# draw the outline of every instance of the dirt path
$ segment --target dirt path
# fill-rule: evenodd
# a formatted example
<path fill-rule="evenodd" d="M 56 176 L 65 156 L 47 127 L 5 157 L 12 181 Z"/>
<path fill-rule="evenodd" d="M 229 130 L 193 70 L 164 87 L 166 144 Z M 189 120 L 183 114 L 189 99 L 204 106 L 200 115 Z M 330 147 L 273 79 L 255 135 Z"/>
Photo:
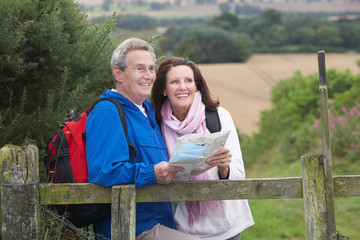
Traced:
<path fill-rule="evenodd" d="M 313 54 L 256 54 L 251 57 L 247 63 L 213 64 L 201 64 L 199 66 L 205 78 L 214 97 L 219 97 L 222 106 L 226 108 L 231 114 L 236 125 L 242 133 L 251 134 L 257 131 L 257 123 L 259 119 L 261 111 L 271 108 L 271 88 L 279 81 L 292 76 L 295 71 L 299 71 L 305 76 L 312 74 L 317 74 L 318 70 L 317 57 L 317 53 Z M 334 67 L 341 70 L 348 68 L 354 73 L 358 74 L 360 69 L 356 64 L 356 60 L 360 58 L 360 54 L 326 54 L 326 69 Z"/>

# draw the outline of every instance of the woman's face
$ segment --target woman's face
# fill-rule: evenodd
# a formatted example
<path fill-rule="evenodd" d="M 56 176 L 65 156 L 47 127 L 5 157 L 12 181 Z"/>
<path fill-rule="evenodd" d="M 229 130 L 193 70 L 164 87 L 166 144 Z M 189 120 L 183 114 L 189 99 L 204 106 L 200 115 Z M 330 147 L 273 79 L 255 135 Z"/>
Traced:
<path fill-rule="evenodd" d="M 185 119 L 189 109 L 194 100 L 195 94 L 197 90 L 194 78 L 194 74 L 192 69 L 186 65 L 180 65 L 171 68 L 168 72 L 166 76 L 166 81 L 164 93 L 167 95 L 172 107 L 173 113 L 178 120 L 182 121 Z"/>

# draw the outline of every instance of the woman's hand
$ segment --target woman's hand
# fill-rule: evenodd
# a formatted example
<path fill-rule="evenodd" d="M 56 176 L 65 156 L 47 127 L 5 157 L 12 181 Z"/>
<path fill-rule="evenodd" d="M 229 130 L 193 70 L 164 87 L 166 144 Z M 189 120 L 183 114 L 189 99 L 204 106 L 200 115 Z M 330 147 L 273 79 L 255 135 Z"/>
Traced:
<path fill-rule="evenodd" d="M 220 177 L 223 179 L 227 179 L 229 174 L 229 166 L 231 162 L 231 160 L 232 154 L 231 154 L 229 149 L 225 148 L 221 148 L 223 149 L 218 150 L 214 155 L 208 158 L 207 157 L 206 163 L 209 165 L 213 166 L 217 166 L 219 171 Z"/>

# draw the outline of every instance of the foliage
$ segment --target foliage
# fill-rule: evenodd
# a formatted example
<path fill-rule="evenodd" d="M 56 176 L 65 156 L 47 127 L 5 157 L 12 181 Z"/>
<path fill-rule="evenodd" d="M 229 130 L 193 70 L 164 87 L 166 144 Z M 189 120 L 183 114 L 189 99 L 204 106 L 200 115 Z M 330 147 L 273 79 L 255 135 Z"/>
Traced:
<path fill-rule="evenodd" d="M 343 235 L 339 232 L 337 232 L 337 240 L 348 240 L 349 238 L 347 236 Z"/>
<path fill-rule="evenodd" d="M 54 134 L 54 130 L 60 124 L 68 109 L 73 107 L 83 112 L 106 86 L 112 85 L 109 64 L 109 60 L 114 47 L 113 41 L 110 36 L 113 28 L 113 21 L 110 20 L 101 25 L 91 26 L 86 19 L 86 15 L 80 12 L 78 5 L 71 0 L 58 1 L 54 0 L 43 1 L 21 0 L 3 0 L 0 12 L 0 81 L 0 131 L 1 137 L 0 146 L 9 143 L 21 145 L 26 138 L 34 141 L 41 146 L 45 145 L 47 138 Z"/>
<path fill-rule="evenodd" d="M 279 24 L 272 24 L 265 32 L 265 40 L 267 44 L 267 46 L 272 47 L 279 47 L 284 45 L 288 43 L 288 35 L 285 27 Z"/>
<path fill-rule="evenodd" d="M 268 161 L 270 152 L 276 152 L 276 156 L 282 162 L 287 162 L 298 161 L 301 155 L 311 152 L 318 152 L 320 147 L 321 135 L 319 128 L 320 113 L 318 85 L 318 75 L 302 76 L 298 71 L 290 78 L 281 81 L 272 89 L 272 109 L 261 112 L 261 117 L 259 123 L 259 132 L 253 135 L 252 137 L 241 135 L 242 150 L 247 159 L 250 164 L 262 163 Z M 351 165 L 359 155 L 360 151 L 359 145 L 360 141 L 359 118 L 359 96 L 355 95 L 355 91 L 359 89 L 360 75 L 354 75 L 349 71 L 338 71 L 334 69 L 327 70 L 327 80 L 328 96 L 331 102 L 332 113 L 331 117 L 332 125 L 331 133 L 333 134 L 332 143 L 334 155 L 338 160 L 340 158 Z M 357 167 L 351 170 L 359 170 Z M 336 165 L 340 161 L 335 161 Z"/>
<path fill-rule="evenodd" d="M 102 5 L 105 11 L 109 11 L 111 6 L 113 2 L 113 0 L 103 0 L 103 5 Z"/>
<path fill-rule="evenodd" d="M 245 4 L 241 5 L 237 4 L 235 6 L 235 14 L 238 15 L 260 15 L 262 11 L 260 7 L 253 6 L 249 4 Z"/>
<path fill-rule="evenodd" d="M 119 15 L 115 17 L 115 27 L 125 30 L 140 31 L 144 30 L 144 29 L 148 30 L 163 26 L 163 27 L 176 25 L 180 26 L 184 25 L 188 25 L 201 23 L 206 20 L 202 17 L 197 16 L 191 17 L 183 17 L 175 18 L 171 17 L 163 18 L 154 18 L 147 16 L 141 15 L 137 15 L 128 14 L 124 15 Z M 101 17 L 97 18 L 91 19 L 91 24 L 101 24 L 106 22 L 107 17 Z"/>
<path fill-rule="evenodd" d="M 354 50 L 360 51 L 360 47 L 358 43 L 359 43 L 360 37 L 360 24 L 355 22 L 350 24 L 346 23 L 339 23 L 338 28 L 340 32 L 340 36 L 342 37 L 343 44 L 345 48 L 352 49 L 356 49 Z"/>
<path fill-rule="evenodd" d="M 222 13 L 227 12 L 229 12 L 231 9 L 231 7 L 229 3 L 225 2 L 219 4 L 219 8 Z"/>
<path fill-rule="evenodd" d="M 116 17 L 115 22 L 115 27 L 122 29 L 129 29 L 137 31 L 144 29 L 151 29 L 155 27 L 156 27 L 156 20 L 152 18 L 147 16 L 137 15 L 131 15 L 127 16 L 120 16 Z"/>
<path fill-rule="evenodd" d="M 342 41 L 339 30 L 335 27 L 329 26 L 320 26 L 320 27 L 316 29 L 315 36 L 315 41 L 316 41 L 318 45 L 323 46 L 323 48 L 336 47 L 337 47 L 340 45 Z"/>
<path fill-rule="evenodd" d="M 331 111 L 329 115 L 330 129 L 331 136 L 332 142 L 332 150 L 334 157 L 338 158 L 351 164 L 355 164 L 360 155 L 360 102 L 356 102 L 355 105 L 350 108 L 342 107 L 340 113 L 336 110 L 334 105 L 332 103 L 330 106 Z M 314 126 L 317 131 L 321 130 L 319 126 L 319 120 L 314 120 Z"/>
<path fill-rule="evenodd" d="M 261 21 L 263 22 L 264 26 L 271 26 L 275 24 L 281 24 L 282 20 L 281 12 L 275 9 L 267 9 L 262 13 L 262 17 Z"/>
<path fill-rule="evenodd" d="M 234 30 L 238 27 L 239 23 L 239 18 L 231 13 L 225 12 L 226 13 L 222 13 L 220 16 L 212 18 L 209 22 L 208 20 L 208 25 L 217 26 L 226 30 Z"/>
<path fill-rule="evenodd" d="M 167 55 L 170 53 L 176 56 L 188 57 L 190 59 L 198 63 L 234 62 L 242 62 L 247 60 L 250 56 L 252 52 L 252 42 L 248 35 L 244 34 L 238 34 L 215 27 L 207 26 L 199 29 L 197 26 L 187 26 L 189 27 L 173 28 L 169 29 L 164 39 L 161 39 L 159 45 L 161 49 L 160 52 Z"/>
<path fill-rule="evenodd" d="M 159 10 L 170 7 L 170 3 L 169 2 L 161 3 L 155 2 L 151 2 L 150 4 L 150 8 L 153 10 Z"/>
<path fill-rule="evenodd" d="M 291 53 L 302 52 L 315 52 L 320 49 L 324 49 L 328 52 L 343 52 L 347 50 L 359 50 L 360 35 L 358 30 L 360 29 L 360 20 L 355 20 L 352 22 L 330 22 L 327 18 L 316 15 L 307 16 L 295 15 L 284 16 L 280 11 L 272 9 L 266 9 L 260 15 L 256 15 L 250 18 L 241 18 L 236 15 L 225 11 L 220 15 L 212 18 L 204 23 L 191 26 L 199 31 L 209 26 L 225 30 L 233 33 L 248 35 L 253 42 L 252 52 L 268 53 L 280 53 L 287 52 Z M 180 35 L 173 33 L 173 27 L 163 34 L 167 42 L 171 41 L 173 46 L 182 40 L 175 37 Z M 197 55 L 202 55 L 201 48 L 196 47 L 190 51 Z M 188 26 L 176 28 L 176 31 L 187 32 Z M 188 49 L 182 48 L 184 52 L 180 52 L 180 55 L 185 55 Z M 164 53 L 170 49 L 161 48 Z M 199 45 L 207 43 L 198 42 Z M 191 35 L 191 39 L 196 38 Z M 201 57 L 198 59 L 205 59 Z"/>

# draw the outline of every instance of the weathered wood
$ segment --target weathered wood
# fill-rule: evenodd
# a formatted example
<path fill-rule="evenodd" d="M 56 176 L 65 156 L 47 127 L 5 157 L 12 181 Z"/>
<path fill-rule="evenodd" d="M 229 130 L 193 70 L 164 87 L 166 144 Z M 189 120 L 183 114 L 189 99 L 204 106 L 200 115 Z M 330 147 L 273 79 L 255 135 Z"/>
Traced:
<path fill-rule="evenodd" d="M 180 201 L 191 200 L 207 200 L 244 199 L 266 199 L 289 198 L 302 198 L 302 181 L 300 177 L 284 178 L 252 179 L 232 181 L 227 180 L 217 181 L 200 181 L 171 183 L 167 185 L 153 185 L 146 188 L 136 189 L 136 202 Z M 64 204 L 95 203 L 111 203 L 110 192 L 112 189 L 93 184 L 85 183 L 82 184 L 40 184 L 40 202 L 42 205 L 53 204 Z M 216 192 L 210 190 L 217 189 Z"/>
<path fill-rule="evenodd" d="M 334 196 L 337 197 L 343 197 L 360 196 L 360 175 L 349 175 L 347 176 L 337 176 L 333 177 L 334 189 Z"/>
<path fill-rule="evenodd" d="M 303 186 L 304 208 L 306 235 L 306 240 L 323 240 L 336 239 L 336 232 L 334 232 L 330 226 L 329 222 L 332 222 L 332 219 L 329 219 L 327 207 L 328 207 L 327 200 L 326 191 L 325 193 L 326 185 L 325 174 L 324 159 L 322 155 L 312 155 L 310 156 L 302 156 L 302 164 Z"/>
<path fill-rule="evenodd" d="M 1 229 L 2 235 L 2 239 L 38 239 L 38 235 L 40 228 L 40 218 L 38 192 L 38 182 L 39 178 L 38 167 L 38 149 L 34 146 L 30 145 L 24 148 L 11 145 L 5 145 L 0 151 L 0 163 L 1 207 L 1 214 L 2 224 Z"/>
<path fill-rule="evenodd" d="M 150 187 L 139 189 L 137 189 L 137 194 L 136 201 L 139 202 L 158 201 L 182 201 L 205 200 L 215 200 L 238 199 L 267 199 L 290 198 L 302 198 L 302 187 L 301 178 L 271 178 L 267 179 L 252 179 L 233 181 L 226 180 L 216 181 L 208 181 L 190 182 L 174 183 L 167 185 L 154 185 Z M 216 188 L 216 192 L 212 190 Z M 155 192 L 158 194 L 153 194 Z"/>
<path fill-rule="evenodd" d="M 333 183 L 332 170 L 331 147 L 330 130 L 328 104 L 328 97 L 326 77 L 325 56 L 325 51 L 322 50 L 318 52 L 319 81 L 320 107 L 322 123 L 322 140 L 324 161 L 325 185 L 325 190 L 327 215 L 328 219 L 327 223 L 330 230 L 332 234 L 329 239 L 336 239 L 336 234 L 335 211 L 334 196 Z"/>
<path fill-rule="evenodd" d="M 302 198 L 303 194 L 302 183 L 302 178 L 283 178 L 275 179 L 271 178 L 261 179 L 251 179 L 232 181 L 226 181 L 215 182 L 211 181 L 207 182 L 190 182 L 174 183 L 167 185 L 154 185 L 146 188 L 136 189 L 136 202 L 175 201 L 182 201 L 199 199 L 203 200 L 226 199 L 268 199 L 291 198 Z M 92 203 L 111 203 L 111 188 L 107 188 L 94 184 L 87 183 L 81 184 L 72 184 L 40 184 L 40 202 L 42 205 L 53 204 L 69 204 Z M 360 196 L 360 175 L 352 176 L 334 176 L 334 197 L 341 197 Z M 217 189 L 217 193 L 213 194 L 208 194 L 208 189 Z"/>
<path fill-rule="evenodd" d="M 41 205 L 64 204 L 71 204 L 94 203 L 111 203 L 111 188 L 107 188 L 103 186 L 95 184 L 85 183 L 77 183 L 79 184 L 71 183 L 56 184 L 48 183 L 41 183 L 39 186 L 40 190 L 39 192 Z"/>
<path fill-rule="evenodd" d="M 135 200 L 136 192 L 134 185 L 124 185 L 120 186 L 114 186 L 112 189 L 112 205 L 111 212 L 112 210 L 111 219 L 111 239 L 135 240 L 136 236 L 135 232 L 136 218 L 136 204 Z"/>

